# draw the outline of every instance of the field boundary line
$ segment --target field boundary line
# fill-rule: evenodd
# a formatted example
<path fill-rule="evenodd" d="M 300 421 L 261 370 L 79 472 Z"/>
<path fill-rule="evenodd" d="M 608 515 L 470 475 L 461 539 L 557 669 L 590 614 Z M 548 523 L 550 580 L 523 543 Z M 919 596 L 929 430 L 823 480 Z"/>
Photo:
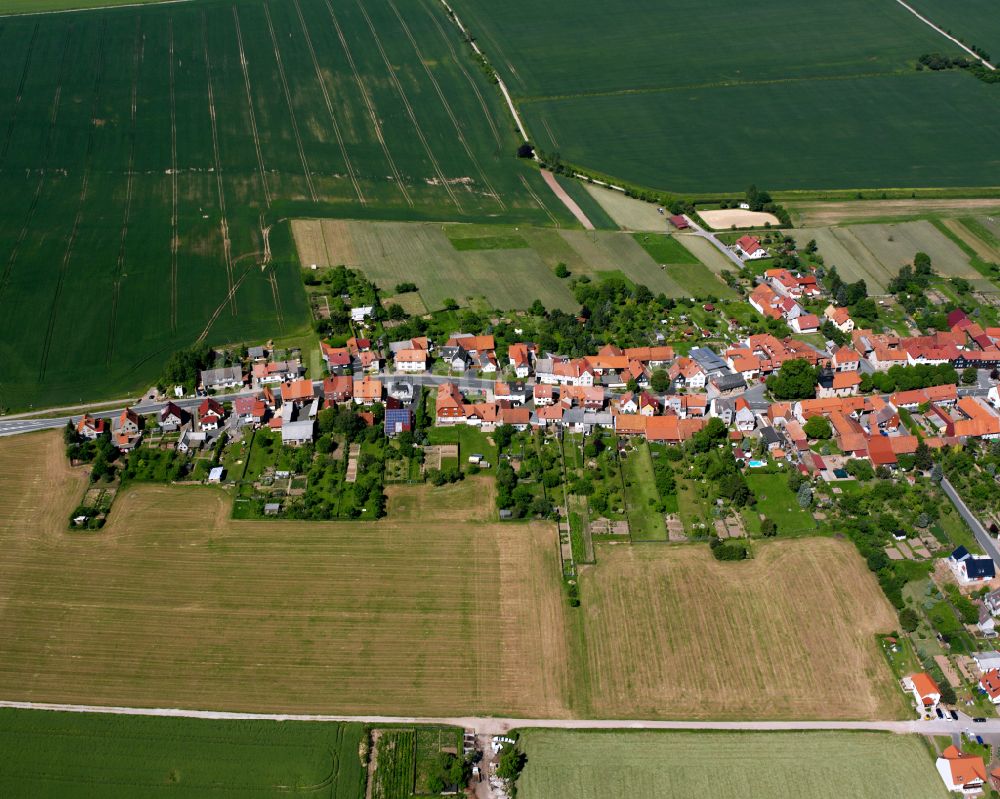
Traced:
<path fill-rule="evenodd" d="M 484 184 L 502 210 L 506 210 L 506 204 L 489 180 L 470 147 L 450 105 L 438 82 L 426 62 L 416 40 L 393 0 L 387 0 L 399 22 L 417 57 L 441 102 L 443 107 L 452 123 L 458 138 L 471 162 L 479 173 Z"/>
<path fill-rule="evenodd" d="M 126 247 L 131 210 L 131 206 L 134 184 L 134 170 L 139 66 L 143 56 L 144 44 L 141 34 L 141 16 L 136 15 L 135 38 L 131 87 L 130 124 L 129 137 L 129 157 L 126 176 L 126 191 L 121 232 L 112 293 L 112 301 L 106 355 L 106 365 L 110 366 L 114 351 L 114 337 L 117 320 L 117 313 L 120 297 L 121 280 L 125 273 Z"/>
<path fill-rule="evenodd" d="M 224 255 L 228 287 L 227 298 L 230 303 L 232 316 L 237 316 L 237 309 L 235 299 L 232 258 L 221 165 L 219 152 L 218 137 L 211 64 L 207 41 L 207 22 L 205 12 L 201 11 L 203 51 L 206 69 L 207 92 L 211 124 L 213 150 L 215 173 L 220 209 L 220 231 L 223 239 Z"/>
<path fill-rule="evenodd" d="M 262 4 L 264 11 L 278 69 L 279 76 L 288 108 L 293 133 L 304 172 L 306 182 L 312 202 L 317 202 L 318 198 L 313 184 L 312 177 L 305 154 L 292 100 L 270 13 L 268 0 L 264 0 Z"/>
<path fill-rule="evenodd" d="M 276 313 L 276 319 L 279 329 L 283 332 L 284 328 L 283 321 L 283 308 L 279 291 L 276 271 L 272 268 L 268 269 L 271 263 L 272 257 L 270 245 L 270 239 L 271 225 L 265 226 L 262 212 L 260 219 L 262 241 L 264 250 L 261 268 L 267 271 L 267 277 L 271 290 Z"/>
<path fill-rule="evenodd" d="M 211 315 L 205 327 L 196 340 L 195 344 L 200 344 L 204 342 L 208 335 L 213 324 L 217 320 L 227 303 L 232 303 L 236 293 L 244 281 L 255 265 L 250 265 L 234 283 L 228 291 L 226 296 Z"/>
<path fill-rule="evenodd" d="M 964 44 L 958 39 L 938 26 L 911 6 L 902 0 L 896 0 L 897 3 L 912 14 L 922 22 L 958 46 L 989 69 L 994 72 L 997 68 L 991 63 Z"/>
<path fill-rule="evenodd" d="M 368 204 L 362 191 L 349 156 L 346 147 L 333 107 L 329 92 L 316 55 L 315 49 L 298 0 L 292 0 L 314 68 L 317 80 L 321 89 L 335 135 L 351 181 L 362 205 Z"/>
<path fill-rule="evenodd" d="M 96 11 L 108 11 L 122 9 L 142 9 L 152 6 L 181 4 L 193 2 L 195 0 L 154 0 L 154 2 L 93 6 L 79 8 L 57 9 L 46 11 L 31 11 L 16 13 L 6 13 L 0 14 L 0 18 L 7 19 L 22 17 L 35 17 L 60 15 Z"/>
<path fill-rule="evenodd" d="M 390 168 L 407 203 L 411 208 L 414 204 L 385 141 L 380 122 L 374 104 L 364 83 L 359 73 L 348 43 L 344 35 L 332 6 L 330 0 L 324 0 L 332 22 L 349 63 L 356 82 L 370 116 L 374 129 Z"/>
<path fill-rule="evenodd" d="M 171 301 L 170 316 L 171 330 L 176 332 L 177 326 L 177 305 L 178 251 L 179 245 L 178 222 L 178 188 L 177 165 L 177 144 L 174 47 L 173 16 L 168 17 L 169 59 L 169 86 L 171 130 L 171 186 L 172 200 L 171 223 Z"/>
<path fill-rule="evenodd" d="M 237 7 L 234 2 L 232 9 L 240 57 L 240 61 L 246 92 L 251 130 L 266 203 L 269 208 L 271 204 L 271 197 L 265 170 L 253 103 L 253 99 L 249 77 Z"/>
<path fill-rule="evenodd" d="M 358 6 L 367 23 L 385 66 L 390 80 L 396 88 L 401 100 L 414 127 L 415 131 L 423 146 L 440 181 L 460 213 L 464 213 L 461 203 L 441 169 L 440 165 L 430 148 L 429 144 L 416 118 L 415 114 L 402 86 L 397 78 L 379 37 L 375 27 L 363 4 L 362 0 L 356 0 Z"/>
<path fill-rule="evenodd" d="M 43 382 L 46 371 L 48 358 L 54 333 L 58 306 L 76 239 L 82 219 L 84 203 L 87 197 L 89 186 L 90 164 L 93 147 L 94 125 L 91 121 L 88 133 L 78 207 L 58 272 L 43 343 L 38 375 L 38 383 Z M 104 20 L 101 29 L 97 55 L 98 65 L 94 80 L 91 110 L 91 120 L 96 112 L 104 70 L 104 44 L 108 22 Z M 70 48 L 66 47 L 59 71 L 59 84 L 56 90 L 56 98 L 50 121 L 50 128 L 44 161 L 46 168 L 51 154 L 51 139 L 55 126 L 61 101 L 62 83 L 65 77 L 66 55 Z"/>
<path fill-rule="evenodd" d="M 34 47 L 37 36 L 39 24 L 36 21 L 29 44 L 17 91 L 8 126 L 2 153 L 0 153 L 0 165 L 5 164 L 13 131 L 17 120 L 24 87 L 32 59 Z"/>
<path fill-rule="evenodd" d="M 499 155 L 503 148 L 503 144 L 499 131 L 484 99 L 474 79 L 465 68 L 460 55 L 455 49 L 450 39 L 432 9 L 424 2 L 420 2 L 422 6 L 441 36 L 457 66 L 466 78 L 476 95 L 485 117 L 496 141 Z"/>

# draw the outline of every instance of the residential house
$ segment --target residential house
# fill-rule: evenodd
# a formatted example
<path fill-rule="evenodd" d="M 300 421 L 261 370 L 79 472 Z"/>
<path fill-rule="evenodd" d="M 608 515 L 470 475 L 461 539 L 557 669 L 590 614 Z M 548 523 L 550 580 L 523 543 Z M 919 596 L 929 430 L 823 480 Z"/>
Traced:
<path fill-rule="evenodd" d="M 756 260 L 769 257 L 769 253 L 763 246 L 758 238 L 750 235 L 745 235 L 738 239 L 735 244 L 735 249 L 742 260 Z"/>
<path fill-rule="evenodd" d="M 341 403 L 351 402 L 353 398 L 353 387 L 354 381 L 352 377 L 348 375 L 339 375 L 325 378 L 323 382 L 323 396 L 327 406 L 330 406 Z"/>
<path fill-rule="evenodd" d="M 824 311 L 824 317 L 830 321 L 840 332 L 848 334 L 852 332 L 855 328 L 855 324 L 847 308 L 839 307 L 829 304 Z"/>
<path fill-rule="evenodd" d="M 353 380 L 352 393 L 355 404 L 369 406 L 381 401 L 383 394 L 383 385 L 381 381 L 367 375 L 361 380 Z"/>
<path fill-rule="evenodd" d="M 181 434 L 177 444 L 177 450 L 182 453 L 186 453 L 202 449 L 208 441 L 208 434 L 204 431 L 199 430 L 195 431 L 191 430 L 184 430 Z"/>
<path fill-rule="evenodd" d="M 718 374 L 713 376 L 709 382 L 709 388 L 717 395 L 727 396 L 744 391 L 747 387 L 746 381 L 741 374 L 732 373 L 730 374 Z"/>
<path fill-rule="evenodd" d="M 534 346 L 524 343 L 513 343 L 508 348 L 508 358 L 517 378 L 524 379 L 530 375 L 532 359 L 534 352 Z"/>
<path fill-rule="evenodd" d="M 386 436 L 393 437 L 403 432 L 409 432 L 413 431 L 414 416 L 411 408 L 406 408 L 390 409 L 386 410 L 384 420 L 384 431 Z"/>
<path fill-rule="evenodd" d="M 813 314 L 803 313 L 790 319 L 789 326 L 796 332 L 802 334 L 815 333 L 819 328 L 820 322 L 818 317 Z"/>
<path fill-rule="evenodd" d="M 676 444 L 689 440 L 707 424 L 707 420 L 703 418 L 692 418 L 684 419 L 674 416 L 656 416 L 646 418 L 646 437 L 648 441 L 653 442 Z"/>
<path fill-rule="evenodd" d="M 962 585 L 968 585 L 974 583 L 991 580 L 996 576 L 995 567 L 992 558 L 985 556 L 973 556 L 964 546 L 960 546 L 952 552 L 947 561 L 958 582 Z"/>
<path fill-rule="evenodd" d="M 815 276 L 808 274 L 800 275 L 783 268 L 765 270 L 764 277 L 774 291 L 782 295 L 796 298 L 818 296 L 820 292 Z"/>
<path fill-rule="evenodd" d="M 501 408 L 499 412 L 499 420 L 501 424 L 509 425 L 520 431 L 527 430 L 530 424 L 531 418 L 531 411 L 527 408 L 520 407 L 518 408 Z"/>
<path fill-rule="evenodd" d="M 315 393 L 312 381 L 308 379 L 299 379 L 282 383 L 280 389 L 281 398 L 283 403 L 295 402 L 304 403 L 310 402 L 315 398 Z"/>
<path fill-rule="evenodd" d="M 692 390 L 704 389 L 706 385 L 707 372 L 693 358 L 680 357 L 669 367 L 668 376 L 678 385 Z"/>
<path fill-rule="evenodd" d="M 647 417 L 656 415 L 660 409 L 660 401 L 653 395 L 646 391 L 642 391 L 639 396 L 638 407 L 639 414 Z"/>
<path fill-rule="evenodd" d="M 200 375 L 201 384 L 205 389 L 220 390 L 239 387 L 243 385 L 244 380 L 242 370 L 238 365 L 205 370 L 203 370 Z"/>
<path fill-rule="evenodd" d="M 858 394 L 861 382 L 860 374 L 855 371 L 847 371 L 843 372 L 825 373 L 820 375 L 816 394 L 818 398 L 854 396 Z"/>
<path fill-rule="evenodd" d="M 424 349 L 404 349 L 395 353 L 394 358 L 394 363 L 395 367 L 398 371 L 412 373 L 421 373 L 427 370 L 427 366 L 429 353 Z"/>
<path fill-rule="evenodd" d="M 994 669 L 984 672 L 979 681 L 980 687 L 994 705 L 1000 705 L 1000 670 Z"/>
<path fill-rule="evenodd" d="M 465 402 L 456 384 L 449 382 L 439 385 L 437 390 L 436 407 L 436 425 L 448 425 L 465 422 L 466 418 Z"/>
<path fill-rule="evenodd" d="M 533 399 L 535 408 L 554 405 L 555 401 L 555 390 L 552 385 L 548 384 L 536 383 L 533 389 Z"/>
<path fill-rule="evenodd" d="M 85 414 L 77 424 L 76 429 L 78 434 L 82 437 L 88 440 L 94 440 L 102 435 L 106 429 L 106 420 L 102 418 L 95 418 Z"/>
<path fill-rule="evenodd" d="M 347 347 L 339 347 L 335 348 L 330 346 L 324 342 L 321 342 L 321 347 L 322 355 L 327 366 L 327 370 L 332 374 L 348 374 L 352 369 L 352 359 L 351 354 Z"/>
<path fill-rule="evenodd" d="M 627 392 L 617 399 L 617 407 L 618 413 L 625 415 L 630 415 L 637 414 L 639 410 L 639 399 L 637 395 L 631 392 Z M 651 416 L 656 414 L 647 414 Z"/>
<path fill-rule="evenodd" d="M 265 361 L 268 356 L 268 352 L 264 346 L 254 346 L 248 348 L 248 356 L 251 361 L 256 362 Z"/>
<path fill-rule="evenodd" d="M 849 347 L 843 346 L 834 352 L 832 360 L 832 367 L 835 372 L 858 371 L 860 368 L 861 357 L 856 351 Z"/>
<path fill-rule="evenodd" d="M 595 382 L 596 372 L 590 365 L 586 359 L 571 359 L 553 357 L 535 360 L 535 370 L 536 380 L 541 383 L 556 385 L 573 386 L 593 386 Z"/>
<path fill-rule="evenodd" d="M 142 417 L 130 408 L 126 408 L 117 416 L 112 418 L 111 427 L 112 442 L 119 450 L 130 451 L 141 441 Z"/>
<path fill-rule="evenodd" d="M 964 753 L 953 745 L 949 745 L 936 760 L 936 767 L 948 791 L 960 793 L 964 796 L 977 796 L 982 793 L 987 779 L 987 773 L 983 759 L 979 756 Z"/>
<path fill-rule="evenodd" d="M 167 432 L 171 432 L 179 430 L 186 422 L 189 417 L 189 414 L 173 402 L 168 402 L 161 411 L 159 415 L 159 426 L 162 431 Z"/>
<path fill-rule="evenodd" d="M 199 428 L 203 431 L 211 431 L 218 430 L 223 421 L 225 414 L 225 410 L 221 403 L 211 398 L 205 398 L 198 408 L 198 418 Z"/>
<path fill-rule="evenodd" d="M 311 443 L 314 439 L 314 431 L 315 425 L 313 420 L 309 419 L 294 421 L 284 422 L 281 427 L 281 434 L 282 444 L 286 446 L 299 446 L 307 443 Z"/>
<path fill-rule="evenodd" d="M 415 387 L 412 383 L 401 381 L 396 381 L 388 384 L 387 391 L 389 399 L 404 404 L 410 404 L 414 401 Z"/>
<path fill-rule="evenodd" d="M 528 401 L 528 392 L 525 384 L 521 382 L 509 383 L 502 381 L 496 381 L 493 388 L 494 399 L 499 402 L 506 402 L 519 405 Z"/>
<path fill-rule="evenodd" d="M 913 695 L 916 707 L 921 712 L 933 713 L 941 700 L 941 691 L 937 684 L 927 673 L 920 672 L 903 677 L 902 682 L 904 689 Z"/>
<path fill-rule="evenodd" d="M 238 397 L 233 402 L 233 410 L 240 424 L 246 425 L 257 426 L 261 425 L 264 421 L 268 412 L 267 407 L 263 400 L 258 397 Z"/>

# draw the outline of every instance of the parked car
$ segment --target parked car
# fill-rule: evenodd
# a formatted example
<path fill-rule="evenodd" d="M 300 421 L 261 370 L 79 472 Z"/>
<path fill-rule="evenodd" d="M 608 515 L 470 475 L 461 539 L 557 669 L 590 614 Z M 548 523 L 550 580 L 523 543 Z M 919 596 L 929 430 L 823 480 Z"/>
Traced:
<path fill-rule="evenodd" d="M 944 715 L 941 709 L 940 708 L 936 708 L 936 713 L 939 719 L 943 719 Z"/>
<path fill-rule="evenodd" d="M 975 723 L 983 723 L 987 722 L 987 719 L 983 717 L 978 717 L 971 720 Z"/>
<path fill-rule="evenodd" d="M 981 745 L 984 745 L 984 741 L 982 737 L 980 735 L 976 735 L 975 738 L 976 742 Z"/>
<path fill-rule="evenodd" d="M 957 721 L 959 717 L 957 711 L 953 709 L 953 710 L 950 711 L 950 713 L 952 720 L 956 720 Z"/>

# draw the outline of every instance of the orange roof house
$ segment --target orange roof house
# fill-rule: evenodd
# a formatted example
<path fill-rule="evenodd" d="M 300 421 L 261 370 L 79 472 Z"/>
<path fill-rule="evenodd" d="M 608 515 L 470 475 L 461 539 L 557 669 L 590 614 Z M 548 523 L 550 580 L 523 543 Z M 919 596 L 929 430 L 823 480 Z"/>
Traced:
<path fill-rule="evenodd" d="M 949 745 L 942 753 L 936 762 L 937 769 L 948 790 L 967 794 L 979 794 L 987 779 L 987 774 L 984 762 L 981 757 L 964 753 L 953 745 Z"/>
<path fill-rule="evenodd" d="M 355 380 L 353 383 L 353 395 L 355 403 L 368 405 L 378 402 L 382 399 L 383 386 L 381 380 L 366 376 L 361 380 Z"/>
<path fill-rule="evenodd" d="M 298 401 L 310 401 L 314 398 L 313 382 L 307 378 L 293 381 L 287 381 L 281 384 L 281 396 L 283 402 Z"/>

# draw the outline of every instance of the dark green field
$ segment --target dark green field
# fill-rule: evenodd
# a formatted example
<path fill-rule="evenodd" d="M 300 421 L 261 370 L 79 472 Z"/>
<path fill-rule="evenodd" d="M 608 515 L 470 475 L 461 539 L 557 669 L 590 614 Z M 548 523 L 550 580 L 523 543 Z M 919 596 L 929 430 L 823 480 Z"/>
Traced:
<path fill-rule="evenodd" d="M 970 46 L 975 45 L 985 50 L 992 57 L 994 65 L 1000 56 L 1000 9 L 994 0 L 907 0 L 908 4 L 937 25 Z"/>
<path fill-rule="evenodd" d="M 517 164 L 511 125 L 492 86 L 479 71 L 456 30 L 432 0 L 379 0 L 337 3 L 320 0 L 242 0 L 238 3 L 204 2 L 0 19 L 0 361 L 0 405 L 13 408 L 116 396 L 147 387 L 170 352 L 205 335 L 210 343 L 286 336 L 304 328 L 309 319 L 285 219 L 294 215 L 323 215 L 511 221 L 572 224 L 570 216 L 534 172 Z M 271 262 L 265 266 L 263 231 L 270 228 Z"/>
<path fill-rule="evenodd" d="M 18 797 L 65 799 L 88 797 L 264 797 L 298 794 L 335 799 L 362 799 L 365 789 L 365 775 L 358 754 L 363 728 L 360 724 L 297 722 L 227 721 L 0 709 L 0 747 L 4 753 L 0 774 L 0 794 L 11 799 Z"/>
<path fill-rule="evenodd" d="M 998 155 L 990 132 L 1000 124 L 997 86 L 987 86 L 967 74 L 915 72 L 916 57 L 931 51 L 959 54 L 961 50 L 891 0 L 875 3 L 864 0 L 766 0 L 750 8 L 734 0 L 602 3 L 592 0 L 538 4 L 520 0 L 499 4 L 482 0 L 456 0 L 455 8 L 506 81 L 524 115 L 531 136 L 545 152 L 557 152 L 566 160 L 638 184 L 682 192 L 740 191 L 752 182 L 774 189 L 997 186 Z"/>

